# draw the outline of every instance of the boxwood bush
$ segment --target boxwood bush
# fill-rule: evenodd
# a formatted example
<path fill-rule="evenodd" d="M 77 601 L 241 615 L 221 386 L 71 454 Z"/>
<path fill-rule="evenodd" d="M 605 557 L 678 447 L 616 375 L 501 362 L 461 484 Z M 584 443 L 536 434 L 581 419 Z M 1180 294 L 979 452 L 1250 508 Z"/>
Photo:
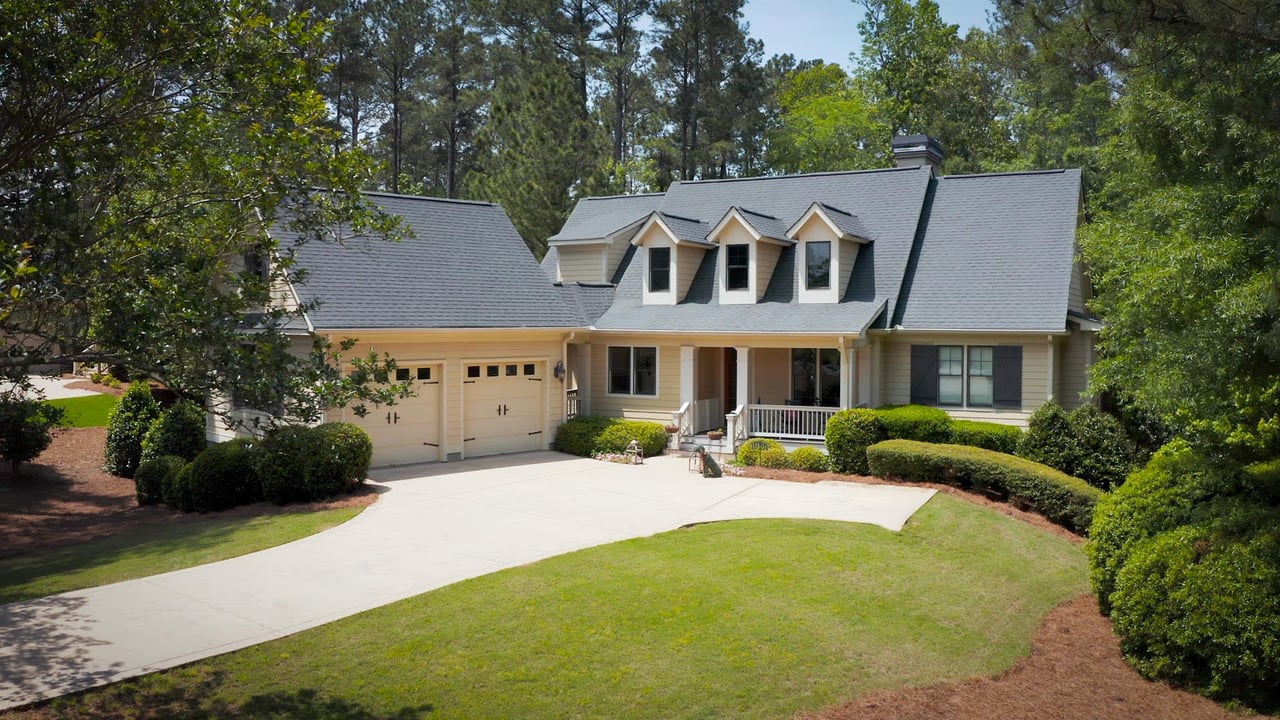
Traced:
<path fill-rule="evenodd" d="M 780 444 L 778 447 L 770 447 L 760 451 L 756 459 L 756 464 L 761 467 L 780 469 L 791 469 L 789 454 Z"/>
<path fill-rule="evenodd" d="M 313 430 L 318 437 L 321 453 L 316 459 L 309 482 L 312 500 L 331 497 L 341 491 L 352 492 L 366 480 L 373 449 L 371 438 L 363 428 L 351 423 L 334 422 L 320 425 Z"/>
<path fill-rule="evenodd" d="M 181 400 L 162 412 L 154 419 L 143 437 L 141 457 L 142 461 L 166 455 L 177 455 L 191 462 L 207 446 L 205 420 L 205 412 L 197 405 L 187 400 Z"/>
<path fill-rule="evenodd" d="M 829 470 L 829 463 L 828 456 L 815 447 L 804 446 L 795 449 L 789 454 L 788 459 L 790 466 L 795 469 L 810 472 L 825 472 Z"/>
<path fill-rule="evenodd" d="M 210 446 L 193 460 L 189 481 L 193 509 L 203 512 L 221 510 L 258 501 L 261 497 L 262 492 L 254 457 L 255 443 L 249 439 L 238 438 Z"/>
<path fill-rule="evenodd" d="M 869 470 L 867 463 L 866 448 L 886 439 L 885 428 L 877 411 L 863 408 L 857 408 L 838 411 L 828 420 L 825 439 L 831 469 L 836 472 L 848 474 L 867 474 Z"/>
<path fill-rule="evenodd" d="M 565 422 L 558 428 L 552 448 L 560 452 L 586 457 L 591 457 L 599 453 L 623 453 L 632 440 L 638 440 L 646 456 L 660 455 L 667 445 L 668 436 L 663 425 L 659 423 L 601 416 L 581 416 Z"/>
<path fill-rule="evenodd" d="M 163 495 L 164 503 L 172 508 L 185 512 L 193 512 L 196 508 L 196 502 L 191 479 L 192 464 L 184 460 L 184 464 L 179 468 L 165 477 Z"/>
<path fill-rule="evenodd" d="M 883 425 L 886 439 L 903 439 L 934 443 L 946 443 L 950 441 L 952 420 L 946 411 L 939 408 L 918 405 L 888 406 L 875 410 Z"/>
<path fill-rule="evenodd" d="M 149 505 L 162 503 L 165 498 L 165 488 L 171 477 L 187 464 L 187 460 L 178 456 L 160 456 L 140 463 L 134 475 L 136 499 L 139 505 Z"/>
<path fill-rule="evenodd" d="M 996 423 L 966 420 L 954 420 L 951 426 L 950 444 L 972 446 L 1009 454 L 1015 453 L 1023 433 L 1018 427 Z"/>
<path fill-rule="evenodd" d="M 738 448 L 735 460 L 739 466 L 761 466 L 760 458 L 761 454 L 767 451 L 782 451 L 785 455 L 785 450 L 779 441 L 767 438 L 750 438 Z"/>
<path fill-rule="evenodd" d="M 153 397 L 149 383 L 140 380 L 132 383 L 110 414 L 106 441 L 104 471 L 120 477 L 132 478 L 141 459 L 143 438 L 160 412 L 159 406 Z"/>
<path fill-rule="evenodd" d="M 1091 405 L 1085 404 L 1068 414 L 1051 398 L 1030 417 L 1028 430 L 1019 443 L 1017 455 L 1049 465 L 1104 489 L 1119 486 L 1133 469 L 1135 450 L 1120 422 Z"/>
<path fill-rule="evenodd" d="M 323 452 L 319 435 L 313 428 L 301 426 L 282 426 L 274 429 L 267 433 L 258 446 L 255 458 L 255 466 L 262 485 L 263 498 L 278 505 L 311 499 L 310 483 L 316 459 Z"/>
<path fill-rule="evenodd" d="M 1023 504 L 1053 521 L 1079 533 L 1089 529 L 1095 505 L 1103 493 L 1098 489 L 1052 468 L 1021 458 L 980 448 L 905 440 L 889 440 L 872 446 L 866 450 L 871 472 L 879 477 L 894 477 L 916 482 L 940 482 L 977 490 L 988 490 L 1007 495 L 1011 501 Z"/>

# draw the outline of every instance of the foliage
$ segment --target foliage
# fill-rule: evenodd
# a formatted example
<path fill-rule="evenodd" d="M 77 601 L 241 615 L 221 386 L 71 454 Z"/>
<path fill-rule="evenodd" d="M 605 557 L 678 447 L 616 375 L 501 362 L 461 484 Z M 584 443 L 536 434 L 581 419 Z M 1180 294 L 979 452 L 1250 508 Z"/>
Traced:
<path fill-rule="evenodd" d="M 826 472 L 830 466 L 828 456 L 815 447 L 803 446 L 791 451 L 788 456 L 789 466 L 797 470 L 812 472 Z"/>
<path fill-rule="evenodd" d="M 890 128 L 878 118 L 873 102 L 864 88 L 837 64 L 829 63 L 796 70 L 784 77 L 779 94 L 780 113 L 775 127 L 771 129 L 767 158 L 770 167 L 781 172 L 796 173 L 834 171 L 878 166 L 889 153 Z"/>
<path fill-rule="evenodd" d="M 168 455 L 178 455 L 191 462 L 207 445 L 205 412 L 201 407 L 189 401 L 181 400 L 163 411 L 151 424 L 142 439 L 141 461 Z"/>
<path fill-rule="evenodd" d="M 857 408 L 838 411 L 827 422 L 825 440 L 832 470 L 839 473 L 864 475 L 869 473 L 866 456 L 866 448 L 886 438 L 884 424 L 878 412 L 868 409 Z"/>
<path fill-rule="evenodd" d="M 1019 427 L 997 423 L 965 420 L 954 420 L 951 425 L 951 435 L 949 443 L 977 447 L 1013 455 L 1023 434 Z"/>
<path fill-rule="evenodd" d="M 944 443 L 950 441 L 952 420 L 945 410 L 939 408 L 917 405 L 878 408 L 875 412 L 883 424 L 886 439 L 903 439 L 934 443 Z"/>
<path fill-rule="evenodd" d="M 258 475 L 255 459 L 256 443 L 243 437 L 209 446 L 193 460 L 190 478 L 194 509 L 204 512 L 221 510 L 258 501 L 262 495 L 262 485 Z"/>
<path fill-rule="evenodd" d="M 584 457 L 592 457 L 599 453 L 624 453 L 632 439 L 638 441 L 646 457 L 661 454 L 667 445 L 668 439 L 664 426 L 658 423 L 600 416 L 581 416 L 562 423 L 553 442 L 553 450 Z"/>
<path fill-rule="evenodd" d="M 171 481 L 172 477 L 188 463 L 188 459 L 178 456 L 168 455 L 141 461 L 134 475 L 136 499 L 139 505 L 149 505 L 161 503 L 165 500 L 165 489 Z"/>
<path fill-rule="evenodd" d="M 1028 422 L 1028 429 L 1021 439 L 1017 451 L 1018 455 L 1056 468 L 1065 472 L 1075 464 L 1076 456 L 1073 430 L 1066 412 L 1055 399 L 1050 398 L 1033 413 Z"/>
<path fill-rule="evenodd" d="M 1103 413 L 1093 406 L 1086 403 L 1068 414 L 1051 398 L 1032 415 L 1027 432 L 1018 444 L 1018 454 L 1085 480 L 1102 489 L 1109 489 L 1123 483 L 1132 468 L 1135 451 L 1122 426 L 1114 417 Z"/>
<path fill-rule="evenodd" d="M 1280 707 L 1280 691 L 1273 674 L 1280 665 L 1280 514 L 1274 506 L 1236 506 L 1209 522 L 1181 526 L 1138 543 L 1117 578 L 1111 616 L 1125 654 L 1145 677 L 1199 687 L 1212 698 L 1244 702 L 1267 711 Z"/>
<path fill-rule="evenodd" d="M 192 471 L 193 463 L 187 462 L 174 472 L 165 475 L 162 495 L 164 504 L 174 509 L 184 512 L 192 512 L 196 510 L 196 494 L 192 479 Z"/>
<path fill-rule="evenodd" d="M 105 471 L 116 476 L 131 478 L 141 459 L 143 438 L 160 413 L 159 405 L 152 396 L 150 385 L 145 381 L 140 380 L 132 383 L 110 415 L 105 448 Z"/>
<path fill-rule="evenodd" d="M 311 499 L 311 482 L 316 459 L 323 452 L 319 436 L 312 428 L 303 426 L 282 426 L 267 433 L 259 444 L 254 458 L 259 479 L 262 485 L 263 499 L 279 505 L 291 502 L 302 502 Z"/>
<path fill-rule="evenodd" d="M 780 446 L 775 448 L 771 447 L 761 450 L 756 457 L 756 464 L 761 467 L 779 469 L 788 469 L 791 467 L 789 455 L 785 449 Z"/>
<path fill-rule="evenodd" d="M 312 499 L 319 499 L 331 497 L 341 491 L 351 492 L 365 482 L 372 456 L 373 444 L 369 435 L 363 428 L 351 423 L 336 422 L 323 424 L 315 428 L 323 454 L 316 458 L 310 483 Z"/>
<path fill-rule="evenodd" d="M 64 424 L 64 413 L 62 409 L 31 399 L 22 399 L 5 394 L 0 400 L 0 458 L 9 462 L 14 476 L 18 474 L 20 464 L 35 459 L 52 443 L 51 429 Z"/>
<path fill-rule="evenodd" d="M 747 466 L 760 465 L 760 455 L 766 451 L 773 450 L 783 450 L 783 446 L 778 441 L 767 438 L 750 438 L 738 448 L 735 459 L 738 465 Z"/>
<path fill-rule="evenodd" d="M 1077 532 L 1087 532 L 1092 521 L 1095 505 L 1104 493 L 1082 481 L 1047 466 L 1014 456 L 979 448 L 904 440 L 888 440 L 869 447 L 867 453 L 872 474 L 882 477 L 894 477 L 917 482 L 941 482 L 979 491 L 989 491 L 1007 495 L 1012 502 L 1023 505 L 1053 521 Z"/>

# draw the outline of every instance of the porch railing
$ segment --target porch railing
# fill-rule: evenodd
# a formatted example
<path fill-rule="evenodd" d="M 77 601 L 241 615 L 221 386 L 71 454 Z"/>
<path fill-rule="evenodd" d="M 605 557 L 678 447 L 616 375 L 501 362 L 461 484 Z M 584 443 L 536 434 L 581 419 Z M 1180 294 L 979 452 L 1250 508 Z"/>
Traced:
<path fill-rule="evenodd" d="M 827 421 L 840 409 L 831 407 L 748 405 L 747 409 L 750 435 L 780 439 L 809 440 L 824 440 Z"/>
<path fill-rule="evenodd" d="M 672 413 L 673 422 L 672 424 L 678 428 L 677 439 L 677 447 L 695 434 L 693 427 L 693 414 L 691 411 L 691 403 L 685 402 L 680 408 Z"/>
<path fill-rule="evenodd" d="M 578 389 L 571 389 L 566 391 L 566 419 L 571 419 L 576 418 L 579 414 L 580 410 Z"/>
<path fill-rule="evenodd" d="M 689 404 L 692 415 L 693 434 L 705 432 L 709 430 L 722 429 L 725 416 L 723 401 L 718 398 L 713 398 L 695 401 Z"/>
<path fill-rule="evenodd" d="M 747 421 L 748 416 L 743 405 L 738 405 L 733 412 L 727 414 L 725 418 L 726 424 L 726 433 L 731 442 L 732 447 L 736 450 L 737 447 L 747 440 L 749 432 Z"/>

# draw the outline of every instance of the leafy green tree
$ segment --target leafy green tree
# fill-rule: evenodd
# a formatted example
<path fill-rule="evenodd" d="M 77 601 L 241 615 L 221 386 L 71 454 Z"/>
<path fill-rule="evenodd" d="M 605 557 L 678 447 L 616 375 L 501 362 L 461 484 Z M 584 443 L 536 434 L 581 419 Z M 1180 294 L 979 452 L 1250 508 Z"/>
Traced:
<path fill-rule="evenodd" d="M 7 394 L 0 398 L 0 458 L 9 462 L 14 477 L 18 476 L 21 463 L 35 460 L 52 442 L 51 429 L 62 425 L 64 421 L 64 410 L 30 398 L 20 399 Z"/>
<path fill-rule="evenodd" d="M 881 122 L 867 93 L 836 64 L 821 64 L 788 74 L 782 84 L 779 100 L 781 110 L 777 125 L 771 133 L 767 158 L 772 169 L 790 173 L 817 172 L 873 167 L 882 164 L 887 155 L 890 135 L 888 127 Z"/>

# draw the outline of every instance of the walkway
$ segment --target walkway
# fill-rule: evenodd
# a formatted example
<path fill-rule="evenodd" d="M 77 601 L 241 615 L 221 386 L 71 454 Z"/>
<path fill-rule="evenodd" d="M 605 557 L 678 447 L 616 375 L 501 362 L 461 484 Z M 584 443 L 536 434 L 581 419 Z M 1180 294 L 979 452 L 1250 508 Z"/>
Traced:
<path fill-rule="evenodd" d="M 466 579 L 579 549 L 670 530 L 692 523 L 742 518 L 801 517 L 872 523 L 897 531 L 934 493 L 926 489 L 841 483 L 802 484 L 742 478 L 705 479 L 688 472 L 683 457 L 653 457 L 642 466 L 622 466 L 546 452 L 373 472 L 374 479 L 388 488 L 379 501 L 356 518 L 324 533 L 246 556 L 156 576 L 0 607 L 0 710 L 159 670 L 260 643 Z"/>

